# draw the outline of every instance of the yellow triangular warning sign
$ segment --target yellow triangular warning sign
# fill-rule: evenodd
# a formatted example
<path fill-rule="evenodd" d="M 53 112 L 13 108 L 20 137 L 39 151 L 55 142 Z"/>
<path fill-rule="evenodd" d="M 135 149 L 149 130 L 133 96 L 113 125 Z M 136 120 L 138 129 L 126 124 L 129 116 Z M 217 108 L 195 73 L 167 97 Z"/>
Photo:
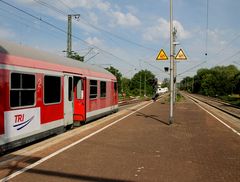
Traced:
<path fill-rule="evenodd" d="M 180 49 L 175 58 L 175 60 L 186 60 L 187 58 L 182 49 Z"/>
<path fill-rule="evenodd" d="M 166 54 L 163 49 L 161 49 L 156 59 L 157 60 L 168 60 L 168 58 Z"/>

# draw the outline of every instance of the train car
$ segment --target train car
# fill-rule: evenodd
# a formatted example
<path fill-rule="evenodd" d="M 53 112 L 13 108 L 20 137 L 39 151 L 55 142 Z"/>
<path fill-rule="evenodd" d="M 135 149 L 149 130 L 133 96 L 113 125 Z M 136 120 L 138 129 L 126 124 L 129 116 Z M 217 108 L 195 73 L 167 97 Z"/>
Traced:
<path fill-rule="evenodd" d="M 118 94 L 116 77 L 104 69 L 77 61 L 37 50 L 32 48 L 0 40 L 0 152 L 25 144 L 50 135 L 59 133 L 72 126 L 95 119 L 102 116 L 118 111 Z"/>

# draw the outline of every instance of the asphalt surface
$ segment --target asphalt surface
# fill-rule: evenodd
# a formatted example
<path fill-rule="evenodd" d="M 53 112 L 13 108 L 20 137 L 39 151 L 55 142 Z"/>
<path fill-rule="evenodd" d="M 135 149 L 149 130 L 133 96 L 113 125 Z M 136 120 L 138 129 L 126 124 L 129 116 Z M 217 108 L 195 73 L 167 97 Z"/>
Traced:
<path fill-rule="evenodd" d="M 11 179 L 8 181 L 22 181 L 26 182 L 39 181 L 87 181 L 96 182 L 100 181 L 109 182 L 142 181 L 151 182 L 151 181 L 162 182 L 190 182 L 194 181 L 209 182 L 240 182 L 240 137 L 204 111 L 188 99 L 176 104 L 175 109 L 175 117 L 173 125 L 168 125 L 169 106 L 165 101 L 155 102 L 137 112 L 136 109 L 128 110 L 128 113 L 135 111 L 135 113 L 121 120 L 115 124 L 81 142 L 38 165 Z M 11 172 L 15 171 L 18 167 L 17 163 Z M 112 119 L 111 123 L 117 119 Z M 38 159 L 32 160 L 37 161 Z"/>

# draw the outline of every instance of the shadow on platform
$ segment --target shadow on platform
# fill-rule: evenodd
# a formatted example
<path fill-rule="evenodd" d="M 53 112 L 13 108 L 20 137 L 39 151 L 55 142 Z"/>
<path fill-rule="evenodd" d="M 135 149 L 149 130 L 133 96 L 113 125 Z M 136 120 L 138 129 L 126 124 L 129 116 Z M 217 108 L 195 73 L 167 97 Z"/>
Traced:
<path fill-rule="evenodd" d="M 157 117 L 160 117 L 156 115 L 148 115 L 138 111 L 136 116 L 141 116 L 146 118 L 150 118 L 156 121 L 161 122 L 161 123 L 166 125 L 170 125 L 168 121 L 165 121 L 161 120 Z"/>
<path fill-rule="evenodd" d="M 41 175 L 57 178 L 64 178 L 70 180 L 88 181 L 95 182 L 132 182 L 128 180 L 114 179 L 107 178 L 101 177 L 90 176 L 77 174 L 68 173 L 60 171 L 59 172 L 55 171 L 44 170 L 42 169 L 38 169 L 32 168 L 34 169 L 30 169 L 26 171 L 25 172 L 25 173 L 29 173 Z M 16 170 L 21 170 L 21 168 L 20 168 Z M 40 176 L 39 179 L 41 178 Z"/>

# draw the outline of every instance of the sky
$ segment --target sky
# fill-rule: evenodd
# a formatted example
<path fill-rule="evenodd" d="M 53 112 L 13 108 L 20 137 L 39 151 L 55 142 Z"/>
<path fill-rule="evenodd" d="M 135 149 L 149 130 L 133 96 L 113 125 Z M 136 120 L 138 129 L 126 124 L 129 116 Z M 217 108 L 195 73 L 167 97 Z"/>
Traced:
<path fill-rule="evenodd" d="M 170 65 L 169 61 L 155 61 L 160 49 L 164 49 L 169 58 L 170 36 L 169 24 L 170 8 L 170 0 L 0 0 L 0 38 L 46 51 L 62 56 L 66 56 L 67 37 L 67 15 L 81 14 L 79 19 L 72 17 L 72 50 L 85 57 L 87 63 L 103 67 L 113 66 L 121 72 L 124 77 L 130 78 L 136 73 L 141 70 L 150 70 L 160 81 L 165 78 L 169 78 L 169 74 L 164 72 L 164 68 Z M 226 66 L 232 64 L 240 69 L 240 25 L 239 21 L 240 15 L 240 1 L 236 0 L 173 0 L 173 24 L 177 31 L 176 52 L 182 48 L 187 57 L 187 60 L 181 61 L 177 61 L 177 80 L 179 81 L 185 77 L 195 75 L 198 69 L 203 68 L 211 68 L 215 66 Z"/>

